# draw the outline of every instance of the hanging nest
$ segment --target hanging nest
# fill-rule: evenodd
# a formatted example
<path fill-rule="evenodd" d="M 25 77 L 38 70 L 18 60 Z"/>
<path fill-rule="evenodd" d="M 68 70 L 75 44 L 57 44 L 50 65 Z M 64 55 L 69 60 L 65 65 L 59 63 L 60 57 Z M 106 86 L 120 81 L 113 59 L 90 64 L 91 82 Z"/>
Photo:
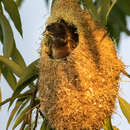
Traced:
<path fill-rule="evenodd" d="M 116 97 L 118 96 L 119 85 L 120 75 L 124 68 L 123 64 L 117 57 L 113 42 L 108 35 L 105 29 L 101 27 L 99 23 L 94 21 L 89 13 L 82 10 L 75 0 L 57 0 L 53 6 L 52 10 L 51 15 L 48 20 L 46 26 L 49 26 L 55 23 L 62 23 L 63 20 L 68 27 L 72 27 L 76 30 L 77 36 L 76 47 L 64 58 L 53 58 L 48 55 L 47 48 L 49 51 L 48 42 L 48 37 L 45 35 L 42 42 L 41 51 L 40 63 L 39 65 L 40 69 L 39 90 L 39 95 L 41 103 L 41 110 L 43 111 L 51 126 L 57 130 L 98 130 L 103 127 L 104 120 L 111 116 L 114 110 Z"/>

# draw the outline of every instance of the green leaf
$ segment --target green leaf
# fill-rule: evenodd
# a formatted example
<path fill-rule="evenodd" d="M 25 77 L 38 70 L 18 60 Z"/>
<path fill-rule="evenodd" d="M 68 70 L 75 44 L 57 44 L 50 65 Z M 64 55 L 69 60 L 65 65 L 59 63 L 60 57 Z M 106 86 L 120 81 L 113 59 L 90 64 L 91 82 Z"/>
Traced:
<path fill-rule="evenodd" d="M 17 95 L 28 85 L 38 77 L 38 65 L 37 67 L 38 63 L 39 60 L 37 60 L 35 61 L 28 66 L 23 72 L 20 78 L 20 79 L 17 84 L 16 89 L 13 94 L 13 96 L 16 96 Z"/>
<path fill-rule="evenodd" d="M 111 118 L 109 118 L 104 121 L 104 127 L 103 125 L 104 130 L 113 130 L 111 122 Z"/>
<path fill-rule="evenodd" d="M 25 92 L 25 93 L 17 95 L 18 96 L 7 98 L 5 101 L 1 102 L 0 101 L 0 106 L 1 106 L 9 102 L 15 101 L 14 100 L 19 98 L 20 99 L 25 99 L 23 98 L 28 97 L 33 93 L 29 90 Z"/>
<path fill-rule="evenodd" d="M 0 87 L 0 104 L 2 101 L 2 92 Z M 1 105 L 0 108 L 1 110 Z"/>
<path fill-rule="evenodd" d="M 130 122 L 130 104 L 125 101 L 124 99 L 119 96 L 118 98 L 121 109 L 123 113 L 128 121 L 129 124 Z"/>
<path fill-rule="evenodd" d="M 26 116 L 29 110 L 31 109 L 29 105 L 28 107 L 25 108 L 17 118 L 13 126 L 12 130 L 14 130 L 21 122 L 27 118 Z"/>
<path fill-rule="evenodd" d="M 0 102 L 0 107 L 5 104 L 12 100 L 13 100 L 18 97 L 13 98 L 15 97 L 12 98 L 8 98 L 4 101 Z"/>
<path fill-rule="evenodd" d="M 0 3 L 0 12 L 3 13 L 3 10 L 1 2 Z"/>
<path fill-rule="evenodd" d="M 12 57 L 12 60 L 18 64 L 21 68 L 23 71 L 26 67 L 26 65 L 24 60 L 18 49 L 15 47 L 11 57 Z"/>
<path fill-rule="evenodd" d="M 40 99 L 36 98 L 35 99 L 34 105 L 35 103 L 36 107 L 39 103 L 40 106 Z"/>
<path fill-rule="evenodd" d="M 120 34 L 121 32 L 126 30 L 127 27 L 126 22 L 126 16 L 125 15 L 120 8 L 116 5 L 115 5 L 110 13 L 109 17 L 108 18 L 108 26 L 107 24 L 108 29 L 107 29 L 109 32 L 111 37 L 115 39 L 113 40 L 116 40 L 117 44 L 118 45 L 120 38 Z"/>
<path fill-rule="evenodd" d="M 14 42 L 14 48 L 11 56 L 12 60 L 18 64 L 18 66 L 19 64 L 21 68 L 24 69 L 25 69 L 26 65 L 24 60 L 18 49 L 17 49 L 15 45 L 15 40 Z M 1 29 L 1 25 L 0 28 L 0 39 L 2 43 L 3 41 L 3 34 Z"/>
<path fill-rule="evenodd" d="M 3 34 L 2 29 L 0 24 L 0 40 L 3 44 Z"/>
<path fill-rule="evenodd" d="M 14 45 L 14 39 L 12 30 L 10 25 L 8 21 L 5 16 L 1 13 L 0 14 L 0 24 L 2 29 L 3 35 L 3 44 L 4 42 L 3 50 L 4 56 L 9 57 L 11 56 L 13 51 Z"/>
<path fill-rule="evenodd" d="M 20 16 L 16 3 L 12 0 L 2 0 L 3 3 L 6 11 L 7 11 L 11 18 L 16 28 L 21 35 L 22 37 L 22 26 Z"/>
<path fill-rule="evenodd" d="M 21 67 L 13 61 L 8 59 L 9 58 L 3 57 L 5 56 L 0 56 L 0 62 L 2 63 L 7 67 L 14 73 L 18 76 L 20 77 L 22 74 L 23 73 Z"/>
<path fill-rule="evenodd" d="M 30 97 L 26 98 L 25 100 L 20 107 L 16 114 L 16 118 L 18 116 L 21 111 L 22 111 L 29 101 L 30 99 Z"/>
<path fill-rule="evenodd" d="M 6 130 L 8 130 L 8 128 L 13 118 L 20 106 L 23 102 L 22 100 L 18 100 L 15 105 L 15 106 L 10 115 L 7 123 Z"/>
<path fill-rule="evenodd" d="M 130 0 L 124 0 L 126 1 L 122 0 L 117 0 L 117 6 L 119 6 L 123 12 L 127 15 L 130 15 Z"/>
<path fill-rule="evenodd" d="M 93 0 L 83 0 L 81 1 L 83 5 L 85 10 L 87 9 L 87 11 L 88 9 L 94 19 L 97 20 L 98 20 L 98 17 L 96 8 L 93 2 Z"/>
<path fill-rule="evenodd" d="M 117 0 L 113 0 L 111 5 L 108 10 L 106 14 L 106 21 L 107 23 L 107 19 L 110 13 L 110 12 L 114 6 L 116 4 Z"/>
<path fill-rule="evenodd" d="M 32 122 L 31 123 L 31 124 L 32 129 L 35 123 L 35 121 L 34 121 Z M 29 130 L 29 125 L 27 125 L 24 130 Z M 34 130 L 34 129 L 33 128 L 33 130 Z"/>
<path fill-rule="evenodd" d="M 0 104 L 2 101 L 2 95 L 1 86 L 0 89 Z M 1 79 L 1 63 L 0 65 L 0 81 Z M 1 110 L 1 105 L 0 108 Z"/>
<path fill-rule="evenodd" d="M 50 130 L 48 123 L 49 122 L 45 119 L 42 124 L 40 130 Z"/>
<path fill-rule="evenodd" d="M 56 0 L 52 0 L 51 9 L 52 9 L 54 4 Z"/>
<path fill-rule="evenodd" d="M 17 7 L 21 7 L 21 6 L 24 1 L 25 0 L 16 0 L 16 3 Z"/>
<path fill-rule="evenodd" d="M 0 28 L 0 41 L 3 42 L 3 35 L 1 25 Z M 3 11 L 2 6 L 0 1 L 0 13 L 4 14 L 3 13 Z"/>
<path fill-rule="evenodd" d="M 20 79 L 17 84 L 16 87 L 16 89 L 13 94 L 12 97 L 14 97 L 18 95 L 19 95 L 20 92 L 28 85 L 32 83 L 32 81 L 34 81 L 38 76 L 38 63 L 39 59 L 33 62 L 27 67 L 26 68 L 23 72 L 23 73 L 20 78 Z M 13 103 L 13 101 L 11 101 L 9 107 L 10 108 Z"/>
<path fill-rule="evenodd" d="M 16 84 L 17 83 L 16 79 L 14 75 L 7 67 L 3 67 L 2 69 L 2 73 L 4 77 L 8 83 L 12 90 L 15 90 Z"/>
<path fill-rule="evenodd" d="M 46 130 L 45 125 L 45 121 L 43 121 L 41 126 L 40 130 Z"/>
<path fill-rule="evenodd" d="M 28 128 L 30 127 L 28 126 L 23 130 L 30 130 Z"/>
<path fill-rule="evenodd" d="M 99 0 L 98 14 L 100 17 L 100 22 L 104 25 L 106 25 L 107 21 L 107 13 L 109 9 L 111 6 L 111 0 Z"/>

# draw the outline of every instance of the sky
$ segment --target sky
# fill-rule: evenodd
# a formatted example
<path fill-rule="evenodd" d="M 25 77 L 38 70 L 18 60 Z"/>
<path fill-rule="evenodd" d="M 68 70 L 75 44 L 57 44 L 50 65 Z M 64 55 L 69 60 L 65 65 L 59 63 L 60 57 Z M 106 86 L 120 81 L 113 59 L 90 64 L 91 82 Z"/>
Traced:
<path fill-rule="evenodd" d="M 49 15 L 49 11 L 44 2 L 44 0 L 25 0 L 20 10 L 20 12 L 23 28 L 23 39 L 21 38 L 19 34 L 14 27 L 15 26 L 11 23 L 12 26 L 14 30 L 14 34 L 16 42 L 16 45 L 23 56 L 27 65 L 31 63 L 33 61 L 40 57 L 39 53 L 41 40 L 42 38 L 42 33 L 45 27 L 45 22 L 47 19 Z M 125 63 L 127 72 L 129 72 L 130 74 L 130 37 L 127 36 L 123 33 L 122 32 L 121 38 L 121 42 L 119 52 L 118 51 L 120 59 Z M 117 102 L 116 107 L 116 111 L 114 115 L 113 117 L 112 115 L 112 121 L 113 125 L 117 126 L 120 130 L 130 130 L 130 126 L 125 118 L 122 113 L 119 107 L 119 105 Z M 126 101 L 130 103 L 130 79 L 127 78 L 122 76 L 122 79 L 120 85 L 120 94 Z M 7 103 L 6 105 L 4 105 L 0 111 L 0 130 L 5 130 L 6 128 L 6 124 L 9 116 L 8 105 Z M 0 86 L 2 89 L 2 100 L 5 100 L 5 98 L 10 97 L 12 93 L 12 92 L 8 85 L 5 81 L 3 77 L 2 76 Z M 127 18 L 128 22 L 130 22 L 130 18 Z M 130 28 L 130 24 L 128 24 L 129 30 Z M 19 128 L 14 129 L 17 130 L 19 130 Z M 1 50 L 0 48 L 0 52 L 1 54 Z M 11 130 L 11 129 L 12 128 L 8 129 Z M 36 129 L 39 130 L 39 128 Z"/>

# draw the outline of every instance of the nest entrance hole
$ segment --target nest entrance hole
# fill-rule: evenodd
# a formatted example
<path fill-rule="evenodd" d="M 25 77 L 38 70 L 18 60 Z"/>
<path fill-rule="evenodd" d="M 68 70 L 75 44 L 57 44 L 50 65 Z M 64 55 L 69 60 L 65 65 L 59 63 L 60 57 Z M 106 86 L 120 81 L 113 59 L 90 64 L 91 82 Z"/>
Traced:
<path fill-rule="evenodd" d="M 51 40 L 51 42 L 49 42 L 47 46 L 49 47 L 50 51 L 50 53 L 48 53 L 49 57 L 54 59 L 59 58 L 64 58 L 70 54 L 77 46 L 79 42 L 79 37 L 77 29 L 75 25 L 71 24 L 69 24 L 62 19 L 58 20 L 57 21 L 57 22 L 50 24 L 46 27 L 46 31 L 48 32 L 47 34 Z"/>
<path fill-rule="evenodd" d="M 65 24 L 72 36 L 72 38 L 75 42 L 78 46 L 79 41 L 79 37 L 78 33 L 77 28 L 75 25 L 71 24 L 69 24 L 62 19 L 58 22 L 61 23 Z"/>

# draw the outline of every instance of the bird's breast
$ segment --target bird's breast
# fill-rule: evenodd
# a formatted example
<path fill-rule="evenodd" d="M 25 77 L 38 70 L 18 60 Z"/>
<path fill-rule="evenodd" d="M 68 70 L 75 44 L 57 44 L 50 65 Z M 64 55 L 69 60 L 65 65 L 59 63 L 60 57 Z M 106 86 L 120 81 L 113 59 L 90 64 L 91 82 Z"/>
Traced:
<path fill-rule="evenodd" d="M 68 44 L 62 47 L 56 48 L 52 48 L 52 54 L 54 59 L 63 58 L 64 58 L 70 54 L 72 50 Z"/>

